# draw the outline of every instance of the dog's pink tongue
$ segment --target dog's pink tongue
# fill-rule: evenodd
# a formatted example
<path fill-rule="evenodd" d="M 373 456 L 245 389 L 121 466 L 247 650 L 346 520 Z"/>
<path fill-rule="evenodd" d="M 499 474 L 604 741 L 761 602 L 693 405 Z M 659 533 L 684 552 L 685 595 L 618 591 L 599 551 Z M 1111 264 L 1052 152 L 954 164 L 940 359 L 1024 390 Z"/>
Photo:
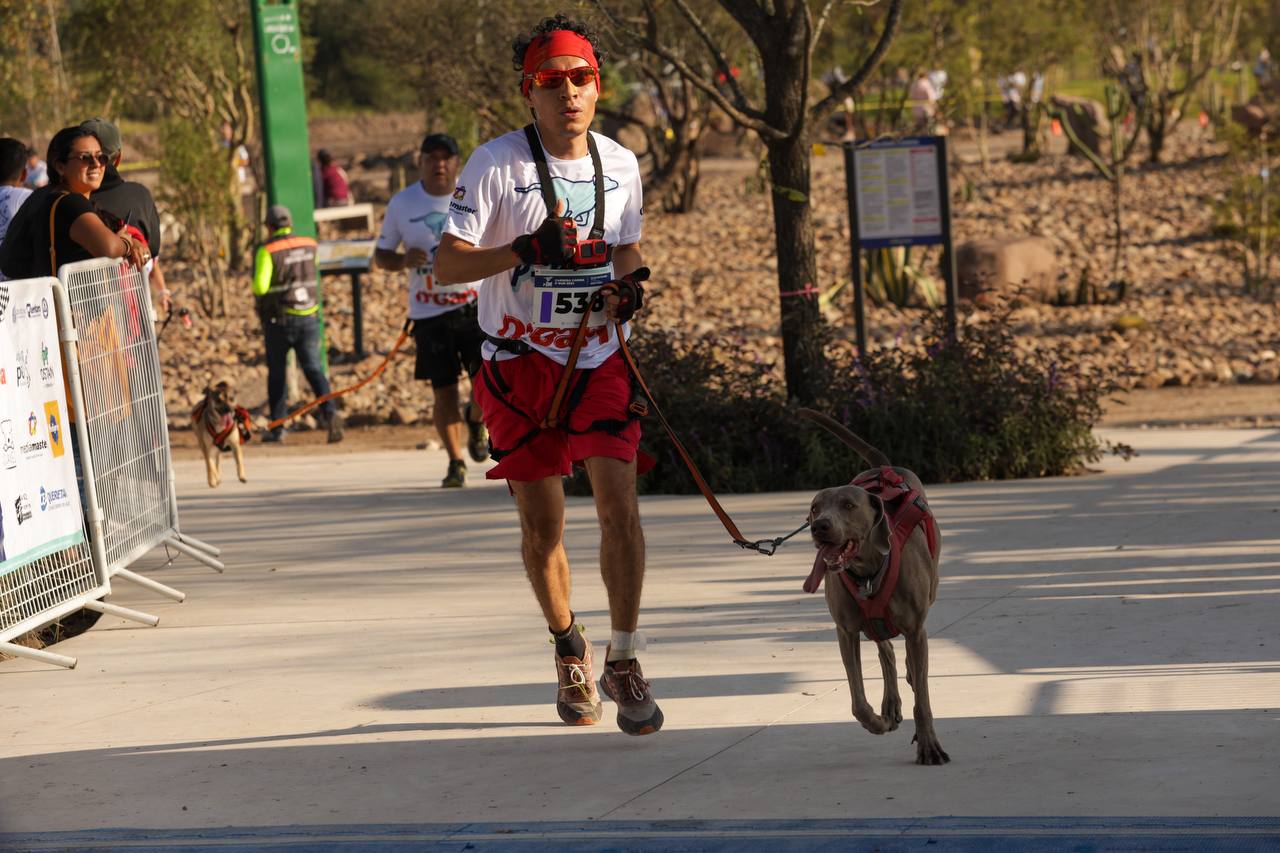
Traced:
<path fill-rule="evenodd" d="M 828 570 L 827 559 L 836 559 L 842 548 L 837 545 L 827 545 L 818 550 L 813 567 L 810 574 L 804 582 L 803 588 L 806 593 L 814 593 L 820 588 L 823 578 Z"/>

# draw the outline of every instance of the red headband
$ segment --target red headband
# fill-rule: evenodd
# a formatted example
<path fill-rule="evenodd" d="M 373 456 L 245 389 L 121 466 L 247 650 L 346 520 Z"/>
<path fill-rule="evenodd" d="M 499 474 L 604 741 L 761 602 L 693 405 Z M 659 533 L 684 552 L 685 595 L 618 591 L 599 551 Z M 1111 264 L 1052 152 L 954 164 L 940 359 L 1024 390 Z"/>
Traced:
<path fill-rule="evenodd" d="M 522 71 L 523 75 L 529 75 L 540 68 L 545 61 L 555 56 L 571 56 L 583 58 L 596 72 L 598 81 L 599 75 L 598 61 L 591 44 L 586 38 L 573 31 L 562 29 L 558 29 L 534 38 L 525 53 Z M 528 95 L 533 82 L 525 76 L 521 83 L 522 94 Z"/>

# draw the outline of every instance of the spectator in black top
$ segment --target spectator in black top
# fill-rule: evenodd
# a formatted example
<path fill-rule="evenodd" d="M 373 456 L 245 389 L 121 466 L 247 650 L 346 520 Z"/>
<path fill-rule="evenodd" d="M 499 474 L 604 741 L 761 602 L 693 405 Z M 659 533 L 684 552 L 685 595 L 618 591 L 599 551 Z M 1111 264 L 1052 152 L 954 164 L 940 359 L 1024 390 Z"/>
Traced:
<path fill-rule="evenodd" d="M 82 127 L 94 133 L 101 142 L 103 150 L 110 160 L 100 187 L 91 194 L 91 200 L 97 209 L 112 214 L 123 222 L 137 228 L 148 244 L 152 259 L 147 273 L 158 310 L 169 311 L 172 296 L 166 286 L 159 260 L 161 251 L 161 230 L 158 212 L 151 191 L 141 183 L 124 180 L 118 170 L 122 157 L 122 140 L 118 128 L 112 123 L 100 118 L 94 118 L 81 123 Z"/>
<path fill-rule="evenodd" d="M 23 205 L 0 246 L 0 270 L 13 279 L 57 274 L 56 269 L 66 264 L 98 257 L 124 258 L 140 269 L 150 260 L 150 250 L 145 244 L 107 227 L 90 200 L 90 194 L 101 185 L 108 161 L 97 136 L 82 126 L 62 128 L 50 142 L 46 159 L 55 177 L 48 190 L 33 195 Z"/>

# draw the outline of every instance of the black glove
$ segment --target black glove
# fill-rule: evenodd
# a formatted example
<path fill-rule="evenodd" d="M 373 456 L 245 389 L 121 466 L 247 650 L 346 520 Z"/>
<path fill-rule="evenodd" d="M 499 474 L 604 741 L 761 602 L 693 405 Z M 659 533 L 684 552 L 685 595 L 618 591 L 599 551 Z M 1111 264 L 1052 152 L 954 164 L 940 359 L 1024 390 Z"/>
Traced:
<path fill-rule="evenodd" d="M 632 272 L 603 286 L 597 295 L 594 310 L 603 310 L 606 295 L 615 292 L 619 300 L 616 313 L 618 322 L 628 322 L 643 305 L 643 288 L 641 283 L 649 279 L 650 271 L 648 267 L 640 267 Z"/>
<path fill-rule="evenodd" d="M 548 216 L 534 233 L 520 236 L 512 242 L 511 247 L 524 263 L 533 265 L 567 266 L 573 261 L 578 240 L 576 226 L 571 218 Z"/>

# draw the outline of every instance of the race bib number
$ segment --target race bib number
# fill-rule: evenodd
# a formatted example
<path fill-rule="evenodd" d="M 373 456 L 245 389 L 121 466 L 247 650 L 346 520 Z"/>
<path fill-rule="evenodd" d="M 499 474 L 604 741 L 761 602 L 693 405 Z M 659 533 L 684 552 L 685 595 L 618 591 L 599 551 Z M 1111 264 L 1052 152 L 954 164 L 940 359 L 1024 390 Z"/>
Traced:
<path fill-rule="evenodd" d="M 612 263 L 604 266 L 585 269 L 560 269 L 538 266 L 532 268 L 534 295 L 532 318 L 536 326 L 561 329 L 578 327 L 584 314 L 590 312 L 589 327 L 606 325 L 604 310 L 591 311 L 592 299 L 601 286 L 614 278 Z"/>

